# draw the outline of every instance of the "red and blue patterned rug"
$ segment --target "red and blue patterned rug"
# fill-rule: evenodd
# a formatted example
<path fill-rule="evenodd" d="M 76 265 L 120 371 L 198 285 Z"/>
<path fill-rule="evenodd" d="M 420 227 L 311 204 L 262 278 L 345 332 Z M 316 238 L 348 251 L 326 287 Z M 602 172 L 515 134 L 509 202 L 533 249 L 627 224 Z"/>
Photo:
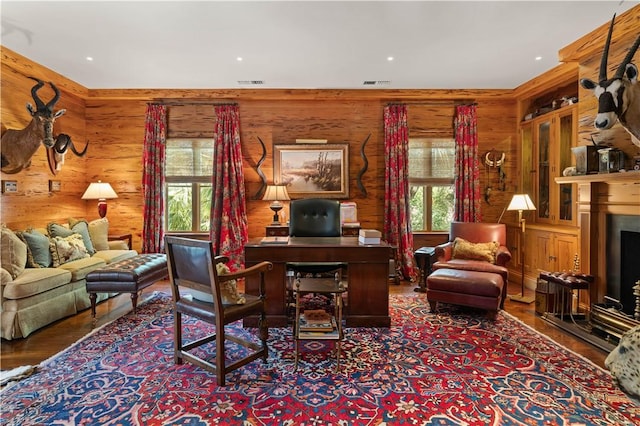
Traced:
<path fill-rule="evenodd" d="M 627 425 L 640 424 L 640 404 L 619 391 L 606 371 L 544 337 L 502 311 L 494 323 L 480 314 L 452 309 L 438 315 L 430 313 L 424 294 L 391 296 L 392 327 L 387 329 L 346 328 L 341 371 L 336 373 L 331 343 L 306 342 L 297 371 L 293 372 L 293 343 L 290 328 L 271 328 L 269 362 L 256 361 L 227 375 L 227 387 L 217 387 L 214 375 L 189 364 L 173 365 L 172 319 L 169 295 L 159 293 L 139 307 L 137 315 L 129 314 L 100 329 L 39 366 L 37 373 L 2 390 L 2 425 L 60 424 L 71 425 L 272 425 Z M 190 321 L 191 331 L 204 326 Z M 236 333 L 248 333 L 237 324 Z"/>

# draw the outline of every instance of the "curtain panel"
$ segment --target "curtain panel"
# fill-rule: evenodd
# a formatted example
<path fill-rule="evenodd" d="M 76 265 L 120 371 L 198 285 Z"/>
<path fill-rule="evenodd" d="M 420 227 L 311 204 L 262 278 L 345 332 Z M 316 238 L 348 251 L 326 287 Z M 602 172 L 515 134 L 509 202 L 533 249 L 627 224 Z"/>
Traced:
<path fill-rule="evenodd" d="M 240 135 L 240 124 L 239 107 L 235 105 L 217 105 L 215 109 L 216 119 L 214 135 L 214 162 L 212 182 L 212 191 L 210 236 L 216 254 L 227 256 L 229 260 L 228 266 L 233 271 L 244 268 L 244 246 L 248 240 L 248 232 L 245 199 L 245 190 Z"/>
<path fill-rule="evenodd" d="M 454 122 L 456 148 L 455 155 L 455 187 L 454 220 L 465 222 L 482 222 L 481 207 L 480 174 L 478 160 L 477 116 L 476 105 L 457 105 Z"/>
<path fill-rule="evenodd" d="M 143 211 L 142 253 L 164 253 L 164 205 L 163 192 L 165 181 L 165 171 L 166 123 L 166 106 L 158 104 L 148 104 L 146 109 L 145 132 L 143 147 L 143 170 L 142 185 L 144 202 Z"/>
<path fill-rule="evenodd" d="M 413 254 L 413 237 L 410 219 L 410 205 L 408 161 L 409 143 L 408 138 L 407 105 L 387 105 L 384 110 L 385 184 L 384 225 L 384 235 L 386 241 L 397 248 L 395 257 L 397 270 L 403 278 L 415 281 L 417 274 Z"/>

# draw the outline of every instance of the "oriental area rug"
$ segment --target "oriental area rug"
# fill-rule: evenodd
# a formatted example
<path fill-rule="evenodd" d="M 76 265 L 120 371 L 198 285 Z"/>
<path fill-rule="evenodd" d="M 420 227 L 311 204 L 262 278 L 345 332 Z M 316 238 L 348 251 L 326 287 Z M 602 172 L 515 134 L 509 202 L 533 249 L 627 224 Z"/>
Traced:
<path fill-rule="evenodd" d="M 11 425 L 273 425 L 640 425 L 640 404 L 617 389 L 608 372 L 551 341 L 502 311 L 495 322 L 476 312 L 447 308 L 436 315 L 430 312 L 425 295 L 391 295 L 392 328 L 346 328 L 340 372 L 336 372 L 332 342 L 306 341 L 297 370 L 293 371 L 294 352 L 291 328 L 270 328 L 268 363 L 258 360 L 227 375 L 227 387 L 217 387 L 214 375 L 190 364 L 174 365 L 173 356 L 171 297 L 158 292 L 137 310 L 99 329 L 66 350 L 41 364 L 32 376 L 8 386 L 1 392 L 2 424 Z M 190 333 L 207 326 L 190 321 Z M 236 323 L 234 333 L 251 333 Z"/>

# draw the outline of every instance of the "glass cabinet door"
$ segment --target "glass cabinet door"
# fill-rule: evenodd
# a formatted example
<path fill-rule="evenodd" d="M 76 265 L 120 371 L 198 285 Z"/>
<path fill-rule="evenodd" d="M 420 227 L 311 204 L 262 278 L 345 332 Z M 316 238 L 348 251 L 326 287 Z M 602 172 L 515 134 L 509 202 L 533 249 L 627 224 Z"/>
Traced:
<path fill-rule="evenodd" d="M 557 176 L 562 176 L 564 169 L 572 165 L 572 153 L 571 149 L 575 144 L 574 136 L 576 130 L 574 127 L 577 123 L 575 115 L 575 108 L 559 117 L 559 126 L 558 145 L 557 149 L 558 155 L 558 166 Z M 575 184 L 560 184 L 558 195 L 558 221 L 563 222 L 573 222 L 575 215 Z"/>
<path fill-rule="evenodd" d="M 550 196 L 551 173 L 550 156 L 551 134 L 551 121 L 547 120 L 539 123 L 536 127 L 537 133 L 537 166 L 538 171 L 537 206 L 536 214 L 538 219 L 542 221 L 547 221 L 551 219 L 550 204 L 551 199 Z"/>

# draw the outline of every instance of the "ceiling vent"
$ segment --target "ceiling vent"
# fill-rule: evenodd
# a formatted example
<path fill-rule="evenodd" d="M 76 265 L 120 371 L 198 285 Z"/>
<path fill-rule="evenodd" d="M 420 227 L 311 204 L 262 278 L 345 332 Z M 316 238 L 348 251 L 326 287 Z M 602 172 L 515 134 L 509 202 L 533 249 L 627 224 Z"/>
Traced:
<path fill-rule="evenodd" d="M 389 80 L 365 80 L 363 83 L 364 86 L 387 86 L 391 84 L 391 81 Z"/>
<path fill-rule="evenodd" d="M 240 85 L 264 85 L 264 80 L 239 80 L 238 83 Z"/>

